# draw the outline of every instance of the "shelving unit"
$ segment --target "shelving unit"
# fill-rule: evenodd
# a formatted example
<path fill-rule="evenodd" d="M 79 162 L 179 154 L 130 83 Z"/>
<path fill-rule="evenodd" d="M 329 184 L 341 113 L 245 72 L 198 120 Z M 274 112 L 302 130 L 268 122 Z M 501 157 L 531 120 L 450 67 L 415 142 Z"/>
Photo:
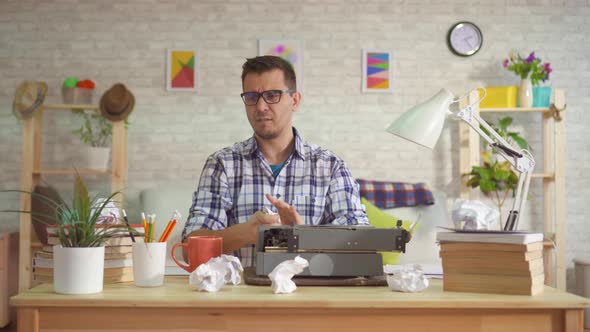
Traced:
<path fill-rule="evenodd" d="M 484 113 L 531 113 L 531 115 L 542 114 L 542 134 L 543 156 L 535 155 L 536 169 L 541 171 L 532 175 L 532 181 L 542 178 L 543 186 L 543 226 L 545 238 L 544 262 L 545 268 L 545 284 L 566 291 L 566 247 L 565 243 L 566 225 L 565 178 L 565 112 L 561 112 L 559 121 L 553 115 L 551 108 L 498 108 L 480 109 L 477 105 L 474 111 Z M 460 174 L 470 173 L 472 166 L 480 164 L 480 138 L 476 132 L 470 129 L 467 124 L 461 123 L 460 134 Z M 564 109 L 566 104 L 563 90 L 557 89 L 555 93 L 554 105 L 559 109 Z M 461 197 L 465 199 L 475 199 L 474 191 L 462 183 L 461 188 Z M 464 103 L 475 103 L 479 98 L 478 91 L 471 93 Z M 530 203 L 526 205 L 530 208 Z"/>
<path fill-rule="evenodd" d="M 44 169 L 41 164 L 43 133 L 43 114 L 47 111 L 69 111 L 73 109 L 81 109 L 98 111 L 98 105 L 52 104 L 43 104 L 32 117 L 22 121 L 22 133 L 23 137 L 21 179 L 21 190 L 31 192 L 40 181 L 43 174 L 59 174 L 63 175 L 84 174 L 102 174 L 111 176 L 111 188 L 112 192 L 121 191 L 126 187 L 128 174 L 127 153 L 127 133 L 124 121 L 113 122 L 113 130 L 111 152 L 111 161 L 112 166 L 110 171 Z M 26 213 L 20 213 L 19 267 L 19 292 L 28 289 L 32 286 L 32 254 L 33 250 L 41 248 L 41 244 L 32 230 L 32 224 L 31 215 Z M 31 211 L 31 196 L 27 194 L 21 194 L 20 205 L 20 210 Z M 115 199 L 122 204 L 126 201 L 124 195 L 120 194 Z"/>

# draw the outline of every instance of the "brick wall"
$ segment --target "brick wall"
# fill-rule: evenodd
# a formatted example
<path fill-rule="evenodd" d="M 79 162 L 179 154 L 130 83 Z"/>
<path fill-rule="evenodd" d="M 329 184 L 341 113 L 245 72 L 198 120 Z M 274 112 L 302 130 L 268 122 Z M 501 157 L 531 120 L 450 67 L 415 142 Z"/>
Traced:
<path fill-rule="evenodd" d="M 551 61 L 554 71 L 551 81 L 552 86 L 567 89 L 567 242 L 568 260 L 590 254 L 590 235 L 585 224 L 589 210 L 584 198 L 590 191 L 590 177 L 586 170 L 590 163 L 590 149 L 586 141 L 590 114 L 584 108 L 590 104 L 590 19 L 590 1 L 427 1 L 272 1 L 84 1 L 80 0 L 38 1 L 2 0 L 0 4 L 0 136 L 0 189 L 18 188 L 20 174 L 21 128 L 10 112 L 15 86 L 23 79 L 45 80 L 50 85 L 48 100 L 58 101 L 60 83 L 69 75 L 97 81 L 97 97 L 114 82 L 126 82 L 137 98 L 129 129 L 129 185 L 130 209 L 136 214 L 138 192 L 142 189 L 173 182 L 196 183 L 206 157 L 216 150 L 248 137 L 251 133 L 239 98 L 241 65 L 245 58 L 256 55 L 258 38 L 299 38 L 305 41 L 305 88 L 302 106 L 294 121 L 304 138 L 334 151 L 347 161 L 356 178 L 426 181 L 454 198 L 459 192 L 457 135 L 454 124 L 447 126 L 436 150 L 427 151 L 385 133 L 383 129 L 404 110 L 445 86 L 456 94 L 462 94 L 477 86 L 518 84 L 517 77 L 501 68 L 500 62 L 513 48 L 524 53 L 534 49 L 543 60 Z M 48 168 L 81 165 L 83 147 L 71 132 L 78 123 L 68 112 L 54 112 L 45 117 L 45 138 L 43 162 Z M 198 94 L 164 91 L 165 49 L 170 47 L 197 47 L 200 52 L 200 90 Z M 389 95 L 360 94 L 361 48 L 381 48 L 393 50 L 395 65 L 395 91 Z M 446 46 L 446 32 L 452 24 L 462 20 L 473 21 L 483 30 L 484 46 L 477 55 L 467 58 L 453 56 Z M 542 155 L 539 117 L 532 115 L 513 115 L 518 126 L 533 145 L 535 155 Z M 541 186 L 535 181 L 524 228 L 542 230 Z M 45 179 L 61 189 L 70 189 L 70 180 L 63 176 L 52 176 Z M 103 177 L 88 177 L 94 189 L 108 189 Z M 2 228 L 15 227 L 17 219 L 0 214 Z M 3 194 L 2 206 L 18 207 L 18 198 Z"/>

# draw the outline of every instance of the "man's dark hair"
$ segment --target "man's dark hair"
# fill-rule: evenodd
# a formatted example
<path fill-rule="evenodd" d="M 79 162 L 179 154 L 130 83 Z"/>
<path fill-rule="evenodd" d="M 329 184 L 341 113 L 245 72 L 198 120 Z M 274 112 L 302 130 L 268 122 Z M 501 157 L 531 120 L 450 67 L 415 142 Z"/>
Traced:
<path fill-rule="evenodd" d="M 263 56 L 258 56 L 253 58 L 249 58 L 243 65 L 242 77 L 242 86 L 243 86 L 246 75 L 250 73 L 262 74 L 277 69 L 281 70 L 284 75 L 284 80 L 289 90 L 296 91 L 297 89 L 295 72 L 291 64 L 287 61 L 280 57 L 276 56 L 265 55 Z"/>

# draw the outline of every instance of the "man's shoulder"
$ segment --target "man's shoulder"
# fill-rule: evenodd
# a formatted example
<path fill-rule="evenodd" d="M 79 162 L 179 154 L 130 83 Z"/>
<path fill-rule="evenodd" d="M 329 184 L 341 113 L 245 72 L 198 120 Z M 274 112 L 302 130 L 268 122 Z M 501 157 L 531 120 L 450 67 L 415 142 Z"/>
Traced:
<path fill-rule="evenodd" d="M 322 161 L 342 162 L 342 159 L 332 151 L 315 144 L 307 142 L 303 142 L 302 146 L 304 155 L 306 159 L 309 159 L 313 161 L 324 160 Z"/>
<path fill-rule="evenodd" d="M 225 147 L 211 154 L 209 158 L 217 160 L 229 160 L 237 158 L 241 158 L 247 155 L 251 154 L 253 146 L 253 141 L 252 143 L 253 137 L 248 139 L 240 142 L 237 142 L 230 146 Z"/>

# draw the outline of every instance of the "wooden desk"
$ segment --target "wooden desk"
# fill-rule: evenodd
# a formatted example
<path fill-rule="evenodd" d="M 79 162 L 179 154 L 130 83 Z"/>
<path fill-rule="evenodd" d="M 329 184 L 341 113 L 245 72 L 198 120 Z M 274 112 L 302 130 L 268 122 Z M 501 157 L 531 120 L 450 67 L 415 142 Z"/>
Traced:
<path fill-rule="evenodd" d="M 299 287 L 294 294 L 274 295 L 269 287 L 257 286 L 227 286 L 217 293 L 191 292 L 186 276 L 167 278 L 165 286 L 156 288 L 137 288 L 131 284 L 107 285 L 102 293 L 93 295 L 71 296 L 54 294 L 52 285 L 41 285 L 12 298 L 10 303 L 18 309 L 18 332 L 87 331 L 254 331 L 284 332 L 289 331 L 405 331 L 583 331 L 583 308 L 590 304 L 590 300 L 547 287 L 544 294 L 532 297 L 443 292 L 441 280 L 431 280 L 431 286 L 423 293 L 395 293 L 384 287 Z"/>

